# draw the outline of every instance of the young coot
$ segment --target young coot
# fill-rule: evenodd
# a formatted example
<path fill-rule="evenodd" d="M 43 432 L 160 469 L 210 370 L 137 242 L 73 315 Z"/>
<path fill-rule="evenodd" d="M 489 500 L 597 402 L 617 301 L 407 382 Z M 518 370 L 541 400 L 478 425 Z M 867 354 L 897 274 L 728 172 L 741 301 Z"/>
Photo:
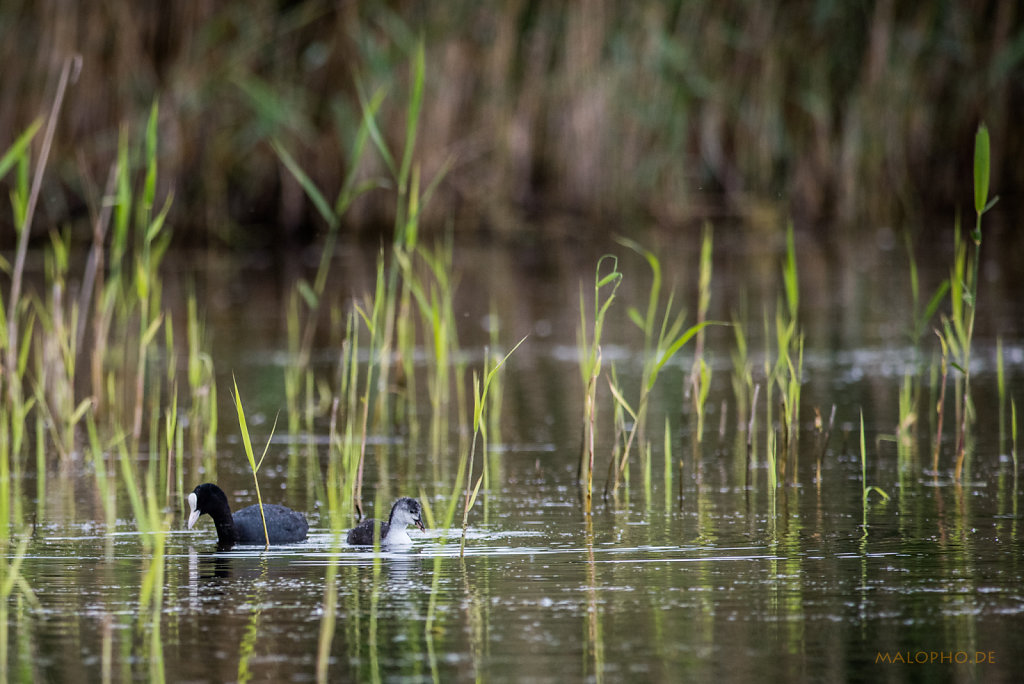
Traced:
<path fill-rule="evenodd" d="M 229 549 L 235 544 L 265 544 L 264 528 L 258 504 L 249 506 L 232 514 L 226 495 L 217 485 L 210 483 L 199 484 L 187 497 L 190 509 L 187 526 L 190 530 L 202 514 L 209 514 L 213 520 L 218 534 L 218 548 Z M 283 506 L 272 504 L 262 504 L 270 543 L 275 544 L 295 543 L 307 539 L 308 523 L 302 514 Z"/>
<path fill-rule="evenodd" d="M 422 511 L 420 503 L 414 498 L 404 497 L 397 500 L 392 508 L 388 521 L 380 523 L 380 542 L 382 546 L 408 545 L 413 542 L 406 531 L 408 525 L 413 524 L 422 531 L 426 529 L 421 518 Z M 351 545 L 372 545 L 374 541 L 374 533 L 375 519 L 366 519 L 347 534 L 347 543 Z"/>

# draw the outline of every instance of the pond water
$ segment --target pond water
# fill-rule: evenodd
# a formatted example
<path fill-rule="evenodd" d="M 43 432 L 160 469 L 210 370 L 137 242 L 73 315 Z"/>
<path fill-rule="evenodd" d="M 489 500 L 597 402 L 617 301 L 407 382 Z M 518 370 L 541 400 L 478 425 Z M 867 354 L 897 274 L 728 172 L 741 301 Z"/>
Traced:
<path fill-rule="evenodd" d="M 972 387 L 978 419 L 962 480 L 954 479 L 952 409 L 942 441 L 940 467 L 933 471 L 929 420 L 922 416 L 909 444 L 889 440 L 899 421 L 899 392 L 906 371 L 918 369 L 924 385 L 938 346 L 932 334 L 916 345 L 908 341 L 909 277 L 901 252 L 872 245 L 871 256 L 846 262 L 814 248 L 800 249 L 801 323 L 806 335 L 799 457 L 775 488 L 769 487 L 764 425 L 758 425 L 750 458 L 731 397 L 732 329 L 709 329 L 706 352 L 713 373 L 704 438 L 698 443 L 683 381 L 692 361 L 692 349 L 668 367 L 650 402 L 650 479 L 640 455 L 629 466 L 630 483 L 612 499 L 600 498 L 614 435 L 610 397 L 602 387 L 593 515 L 583 516 L 576 478 L 584 406 L 575 337 L 581 286 L 590 288 L 599 255 L 616 250 L 624 276 L 603 350 L 606 367 L 614 363 L 626 388 L 639 382 L 641 341 L 625 313 L 628 306 L 645 306 L 649 275 L 643 261 L 610 242 L 595 246 L 508 249 L 455 247 L 460 342 L 468 365 L 479 368 L 496 311 L 505 348 L 530 335 L 502 369 L 502 428 L 489 445 L 490 482 L 471 511 L 464 555 L 459 553 L 461 529 L 414 531 L 411 549 L 376 553 L 335 544 L 305 464 L 321 469 L 329 422 L 319 418 L 312 431 L 288 435 L 278 424 L 260 479 L 263 499 L 305 511 L 311 522 L 310 539 L 297 545 L 219 550 L 209 517 L 185 531 L 186 509 L 174 509 L 159 571 L 122 495 L 113 528 L 106 527 L 88 468 L 78 459 L 48 458 L 46 499 L 38 502 L 33 470 L 18 483 L 37 518 L 20 567 L 39 604 L 14 592 L 5 617 L 9 681 L 316 681 L 328 583 L 337 590 L 326 675 L 330 681 L 987 681 L 1017 681 L 1024 664 L 1016 630 L 1024 621 L 1024 552 L 1020 532 L 1020 493 L 1008 434 L 1000 435 L 995 339 L 1000 336 L 1009 395 L 1024 397 L 1024 338 L 1020 275 L 997 259 L 986 263 L 974 359 Z M 201 293 L 220 388 L 239 382 L 256 444 L 264 444 L 284 403 L 285 305 L 295 273 L 307 273 L 316 256 L 289 260 L 182 259 L 168 277 L 170 297 L 177 283 L 192 279 Z M 378 518 L 397 495 L 425 498 L 438 518 L 452 487 L 461 434 L 455 421 L 442 454 L 401 428 L 375 434 L 369 445 L 365 499 Z M 710 318 L 746 317 L 755 376 L 763 383 L 764 311 L 773 311 L 781 288 L 776 240 L 760 251 L 745 249 L 717 234 Z M 223 390 L 216 477 L 237 508 L 256 501 L 227 390 Z M 658 248 L 666 276 L 692 311 L 696 300 L 697 251 L 670 240 Z M 340 300 L 359 296 L 372 283 L 374 254 L 351 246 L 341 252 L 331 289 Z M 922 257 L 922 288 L 933 287 L 949 270 L 938 247 Z M 313 371 L 330 378 L 337 354 L 327 334 L 315 344 Z M 825 447 L 814 424 L 815 407 L 826 417 L 834 403 L 837 425 Z M 186 455 L 186 489 L 206 479 L 196 460 Z M 860 414 L 866 422 L 867 482 L 861 481 Z M 891 498 L 872 493 L 864 513 L 862 484 L 880 486 Z M 160 593 L 159 614 L 150 614 L 150 592 Z M 432 363 L 422 349 L 417 367 Z"/>

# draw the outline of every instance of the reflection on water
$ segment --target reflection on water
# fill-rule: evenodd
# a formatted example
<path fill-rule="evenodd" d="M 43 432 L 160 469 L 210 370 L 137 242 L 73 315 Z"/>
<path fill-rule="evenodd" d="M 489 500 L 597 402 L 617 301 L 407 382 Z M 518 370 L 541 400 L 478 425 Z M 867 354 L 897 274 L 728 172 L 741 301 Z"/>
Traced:
<path fill-rule="evenodd" d="M 931 472 L 925 419 L 913 445 L 898 445 L 886 436 L 897 429 L 899 380 L 918 360 L 897 331 L 901 308 L 885 295 L 898 289 L 900 271 L 887 270 L 854 292 L 827 287 L 843 277 L 809 267 L 805 414 L 837 404 L 837 424 L 820 469 L 813 425 L 803 425 L 799 460 L 777 491 L 767 489 L 763 425 L 750 462 L 729 401 L 729 330 L 709 334 L 710 363 L 717 374 L 709 401 L 709 425 L 726 424 L 724 438 L 710 428 L 699 446 L 682 411 L 684 358 L 652 398 L 652 411 L 672 421 L 671 485 L 663 481 L 663 447 L 651 449 L 653 480 L 647 488 L 640 459 L 630 470 L 631 484 L 615 501 L 596 500 L 592 519 L 581 516 L 575 478 L 582 410 L 573 336 L 580 281 L 593 275 L 590 255 L 547 254 L 527 266 L 487 253 L 467 266 L 464 293 L 459 310 L 469 349 L 478 351 L 488 340 L 479 326 L 495 296 L 511 337 L 535 333 L 508 364 L 501 435 L 490 451 L 492 486 L 481 491 L 461 558 L 458 529 L 411 531 L 412 548 L 378 553 L 333 545 L 322 503 L 307 476 L 326 447 L 327 425 L 315 425 L 315 435 L 277 433 L 261 477 L 264 496 L 308 513 L 314 526 L 304 544 L 218 552 L 211 526 L 186 533 L 180 523 L 166 537 L 161 629 L 163 672 L 174 681 L 312 681 L 319 671 L 332 681 L 495 681 L 876 680 L 1013 681 L 1024 666 L 1015 633 L 1024 613 L 1024 556 L 1018 527 L 1020 490 L 1006 443 L 998 439 L 992 341 L 979 339 L 972 382 L 979 419 L 974 455 L 960 485 L 950 477 L 948 444 L 938 473 Z M 47 504 L 21 563 L 40 606 L 12 594 L 7 615 L 8 679 L 25 681 L 146 680 L 152 672 L 140 646 L 151 632 L 139 599 L 150 559 L 130 518 L 108 529 L 96 498 L 70 465 L 47 485 L 62 494 Z M 219 370 L 251 389 L 253 424 L 268 432 L 282 397 L 280 326 L 251 309 L 217 305 L 217 296 L 210 299 Z M 440 458 L 401 429 L 371 437 L 367 489 L 381 488 L 383 501 L 405 494 L 427 498 L 440 511 L 451 488 L 458 437 Z M 227 434 L 216 469 L 240 505 L 253 496 L 236 439 Z M 861 408 L 868 422 L 868 481 L 888 490 L 889 502 L 872 497 L 864 536 L 861 465 L 854 425 Z M 639 371 L 634 337 L 623 329 L 610 331 L 604 359 L 628 380 Z M 1005 339 L 1009 388 L 1024 397 L 1024 353 L 1019 339 Z M 715 273 L 751 272 L 751 300 L 765 269 L 743 254 Z M 274 304 L 273 279 L 254 278 L 249 296 Z M 998 302 L 995 318 L 1024 320 L 1010 303 Z M 329 376 L 336 353 L 325 346 L 317 370 Z M 312 464 L 289 469 L 287 460 L 308 447 Z M 716 289 L 726 319 L 735 285 Z M 205 274 L 210 291 L 240 272 Z M 611 428 L 601 434 L 600 459 L 609 458 Z M 751 334 L 753 364 L 765 342 Z M 621 297 L 637 298 L 628 274 Z M 332 631 L 323 632 L 327 609 L 336 618 Z M 384 479 L 371 464 L 387 461 Z M 1003 330 L 989 318 L 979 326 Z M 198 467 L 185 478 L 199 483 Z"/>
<path fill-rule="evenodd" d="M 816 678 L 835 681 L 874 676 L 878 655 L 923 651 L 995 654 L 983 671 L 986 681 L 1007 679 L 1024 664 L 1013 635 L 1024 611 L 1021 547 L 1010 528 L 1016 521 L 994 515 L 995 501 L 982 485 L 958 494 L 948 487 L 916 487 L 903 498 L 916 534 L 894 510 L 876 512 L 869 538 L 859 537 L 859 511 L 810 486 L 781 492 L 789 511 L 784 520 L 732 514 L 701 519 L 700 506 L 723 511 L 744 511 L 746 493 L 722 488 L 699 490 L 690 479 L 681 505 L 648 513 L 642 500 L 617 509 L 601 508 L 588 524 L 570 507 L 543 507 L 507 488 L 492 499 L 494 524 L 470 530 L 465 558 L 459 559 L 458 544 L 434 529 L 400 553 L 330 548 L 330 536 L 318 531 L 303 545 L 216 552 L 215 542 L 195 532 L 168 536 L 163 634 L 165 667 L 178 680 L 308 681 L 314 675 L 326 568 L 333 557 L 337 562 L 337 627 L 329 650 L 331 680 L 395 679 L 555 681 L 594 679 L 802 678 L 813 667 Z M 65 679 L 74 671 L 99 680 L 106 641 L 112 640 L 117 654 L 137 637 L 138 580 L 145 561 L 136 537 L 120 534 L 107 554 L 104 535 L 77 535 L 85 526 L 73 526 L 33 541 L 24 563 L 37 588 L 42 610 L 15 623 L 13 662 L 41 680 Z M 977 679 L 976 665 L 927 665 L 943 679 Z M 948 518 L 960 495 L 976 500 L 970 527 Z M 520 527 L 508 511 L 534 506 L 539 514 Z M 120 675 L 145 674 L 145 664 L 121 665 Z M 844 479 L 842 465 L 825 470 L 825 481 Z"/>

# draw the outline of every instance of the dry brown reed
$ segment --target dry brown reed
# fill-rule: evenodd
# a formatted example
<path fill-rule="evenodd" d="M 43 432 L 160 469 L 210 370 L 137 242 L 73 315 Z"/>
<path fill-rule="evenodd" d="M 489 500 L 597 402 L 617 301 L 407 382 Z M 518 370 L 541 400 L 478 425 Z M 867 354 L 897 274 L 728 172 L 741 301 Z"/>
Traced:
<path fill-rule="evenodd" d="M 358 3 L 236 1 L 220 3 L 60 3 L 3 2 L 0 26 L 14 27 L 0 43 L 0 131 L 24 131 L 65 54 L 82 53 L 81 85 L 73 93 L 56 142 L 46 210 L 35 235 L 94 206 L 117 144 L 120 122 L 138 120 L 158 95 L 161 103 L 161 195 L 175 187 L 174 224 L 206 241 L 240 243 L 288 239 L 315 228 L 315 210 L 265 141 L 280 137 L 319 187 L 339 187 L 347 170 L 335 163 L 350 147 L 361 118 L 356 83 L 389 89 L 388 104 L 378 117 L 382 135 L 391 142 L 404 139 L 408 58 L 418 35 L 425 38 L 428 74 L 418 149 L 425 179 L 456 156 L 433 208 L 424 215 L 425 229 L 456 212 L 460 228 L 486 226 L 497 233 L 521 228 L 517 216 L 538 209 L 574 209 L 601 214 L 646 211 L 664 221 L 721 211 L 754 215 L 782 200 L 795 218 L 838 218 L 856 230 L 856 221 L 891 219 L 920 209 L 920 196 L 950 204 L 964 201 L 957 180 L 981 111 L 999 144 L 991 166 L 1005 187 L 1024 183 L 1017 159 L 1023 140 L 1012 115 L 1021 105 L 1023 14 L 1014 2 L 946 3 L 756 3 L 704 0 L 682 3 L 396 3 L 380 0 Z M 375 233 L 394 224 L 395 203 L 387 192 L 362 196 L 345 219 L 347 231 Z M 381 159 L 363 161 L 363 176 L 380 175 Z"/>

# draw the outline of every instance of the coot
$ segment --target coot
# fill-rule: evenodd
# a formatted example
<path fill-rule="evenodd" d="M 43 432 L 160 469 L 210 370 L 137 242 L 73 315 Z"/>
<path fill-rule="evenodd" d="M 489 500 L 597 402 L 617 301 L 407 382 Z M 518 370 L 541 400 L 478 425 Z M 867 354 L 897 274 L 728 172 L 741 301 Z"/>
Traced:
<path fill-rule="evenodd" d="M 218 534 L 218 548 L 229 549 L 235 544 L 266 544 L 259 505 L 251 505 L 232 514 L 226 495 L 217 485 L 210 483 L 199 484 L 188 496 L 190 511 L 187 526 L 190 530 L 202 514 L 209 514 L 213 520 Z M 308 523 L 302 514 L 283 506 L 272 504 L 262 504 L 270 543 L 281 544 L 300 542 L 307 538 Z"/>
<path fill-rule="evenodd" d="M 413 542 L 406 531 L 408 525 L 413 524 L 422 531 L 425 530 L 421 517 L 422 511 L 420 503 L 414 498 L 404 497 L 396 501 L 392 508 L 388 521 L 380 524 L 380 542 L 382 546 L 408 545 Z M 351 545 L 372 545 L 374 541 L 374 528 L 376 521 L 372 519 L 366 519 L 347 534 L 347 543 Z"/>

